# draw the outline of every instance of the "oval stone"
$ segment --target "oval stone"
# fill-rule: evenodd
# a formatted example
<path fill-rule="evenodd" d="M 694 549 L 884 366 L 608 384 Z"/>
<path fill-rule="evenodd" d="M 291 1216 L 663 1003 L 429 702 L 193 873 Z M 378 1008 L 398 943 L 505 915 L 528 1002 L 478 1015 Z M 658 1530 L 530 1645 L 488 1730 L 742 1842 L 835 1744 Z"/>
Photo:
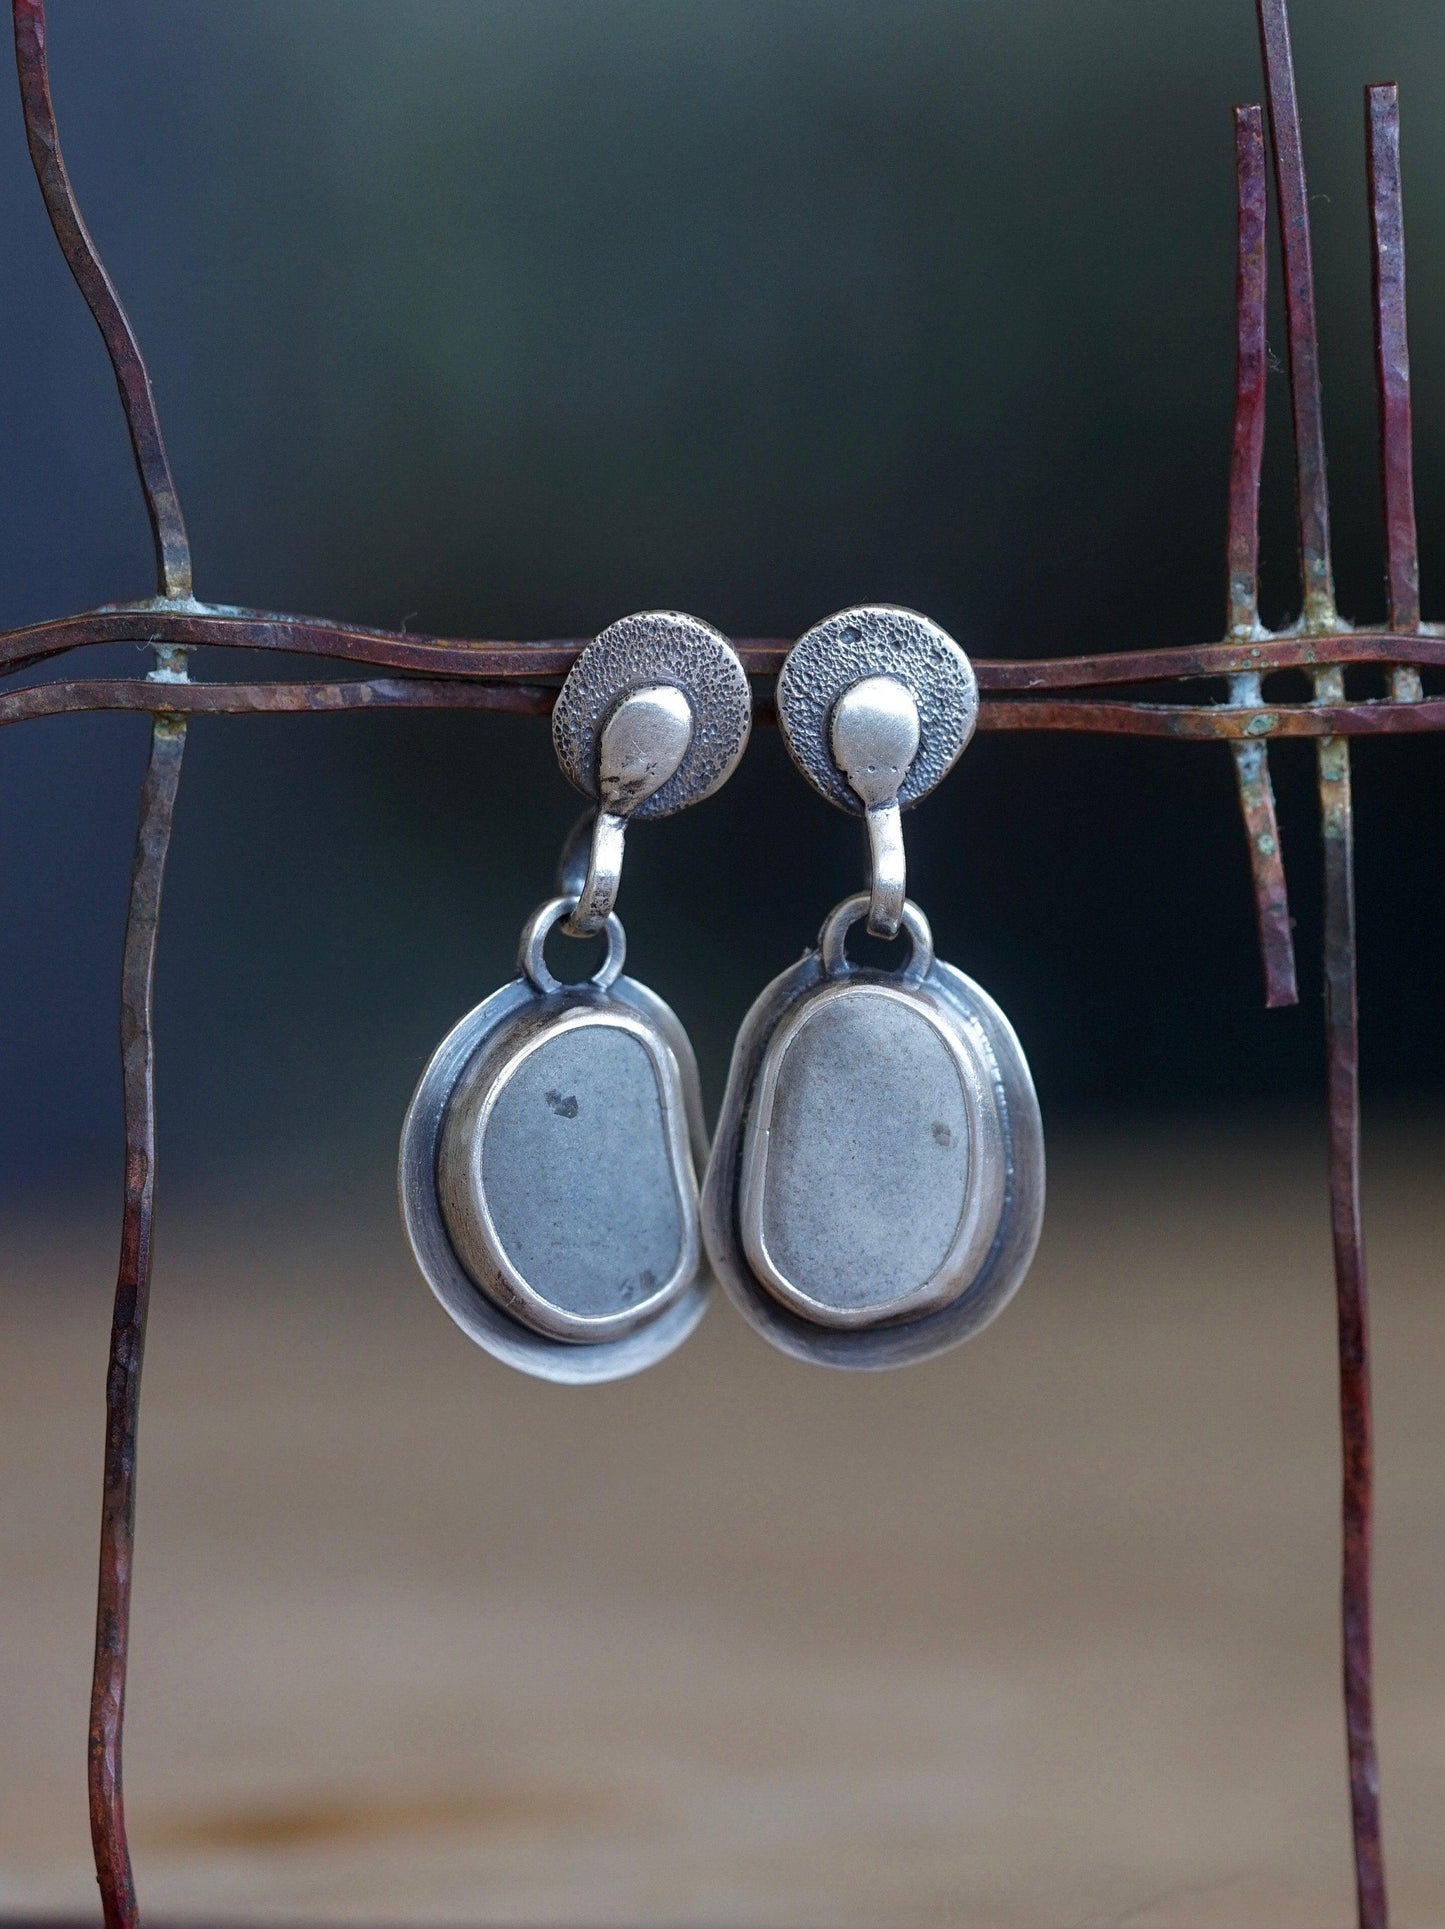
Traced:
<path fill-rule="evenodd" d="M 787 1298 L 803 1301 L 814 1316 L 854 1325 L 916 1308 L 931 1293 L 947 1298 L 955 1283 L 947 1276 L 968 1207 L 973 1134 L 971 1091 L 957 1052 L 924 1008 L 907 997 L 864 984 L 808 1000 L 772 1041 L 759 1072 L 759 1103 L 749 1129 L 741 1218 L 745 1248 L 762 1278 Z"/>
<path fill-rule="evenodd" d="M 690 1158 L 678 1158 L 681 1104 L 671 1060 L 626 1026 L 601 1019 L 553 1029 L 460 1081 L 440 1150 L 439 1175 L 443 1213 L 457 1252 L 480 1285 L 496 1291 L 521 1318 L 558 1337 L 587 1338 L 605 1321 L 609 1331 L 626 1330 L 688 1282 L 697 1241 L 695 1187 Z"/>

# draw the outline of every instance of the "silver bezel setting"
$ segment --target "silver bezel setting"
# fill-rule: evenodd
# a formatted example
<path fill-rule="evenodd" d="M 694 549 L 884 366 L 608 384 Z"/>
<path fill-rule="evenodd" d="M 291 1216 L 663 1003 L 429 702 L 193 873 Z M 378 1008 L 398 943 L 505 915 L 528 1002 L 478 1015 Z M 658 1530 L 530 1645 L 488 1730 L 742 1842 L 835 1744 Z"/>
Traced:
<path fill-rule="evenodd" d="M 702 1231 L 707 1256 L 724 1291 L 752 1326 L 781 1350 L 802 1361 L 855 1370 L 884 1370 L 934 1357 L 971 1337 L 997 1316 L 1021 1284 L 1034 1255 L 1042 1227 L 1045 1181 L 1042 1123 L 1028 1064 L 1009 1021 L 987 993 L 957 969 L 930 956 L 920 970 L 918 955 L 899 973 L 887 973 L 853 965 L 842 954 L 842 937 L 848 925 L 866 915 L 868 899 L 860 895 L 836 907 L 825 924 L 820 946 L 775 979 L 756 1000 L 739 1031 L 702 1196 Z M 971 1282 L 945 1305 L 883 1323 L 853 1327 L 825 1326 L 787 1304 L 759 1277 L 749 1258 L 742 1225 L 743 1164 L 762 1060 L 791 1012 L 841 979 L 844 984 L 879 986 L 909 992 L 946 1024 L 957 1026 L 985 1074 L 997 1123 L 1003 1194 L 996 1230 Z M 916 923 L 926 933 L 926 922 L 910 902 L 904 918 L 917 943 Z"/>
<path fill-rule="evenodd" d="M 671 1298 L 631 1331 L 596 1339 L 559 1338 L 530 1327 L 472 1276 L 453 1243 L 442 1206 L 438 1159 L 451 1101 L 468 1067 L 483 1053 L 506 1044 L 504 1034 L 520 1025 L 543 1036 L 557 1022 L 611 1023 L 652 1033 L 655 1051 L 665 1051 L 674 1062 L 682 1110 L 668 1134 L 690 1154 L 694 1174 L 702 1170 L 708 1153 L 693 1051 L 671 1008 L 645 987 L 621 975 L 608 986 L 588 982 L 541 994 L 524 976 L 509 983 L 465 1015 L 443 1039 L 423 1073 L 403 1124 L 399 1162 L 399 1192 L 403 1222 L 414 1256 L 432 1292 L 458 1326 L 495 1358 L 532 1376 L 562 1384 L 598 1384 L 626 1377 L 664 1359 L 692 1333 L 707 1309 L 708 1287 L 692 1205 L 692 1278 L 671 1282 Z M 684 1204 L 692 1199 L 691 1187 L 682 1189 Z"/>
<path fill-rule="evenodd" d="M 655 1028 L 611 1001 L 588 1000 L 563 1011 L 524 1016 L 466 1064 L 448 1101 L 437 1150 L 437 1178 L 442 1214 L 451 1242 L 469 1274 L 517 1318 L 540 1333 L 563 1341 L 592 1344 L 621 1337 L 652 1321 L 695 1278 L 700 1260 L 696 1179 L 683 1111 L 681 1070 Z M 477 1167 L 491 1116 L 510 1082 L 537 1050 L 568 1033 L 584 1029 L 607 1029 L 633 1038 L 645 1052 L 656 1084 L 681 1232 L 678 1260 L 671 1273 L 647 1297 L 616 1313 L 591 1317 L 568 1312 L 535 1290 L 507 1252 Z"/>
<path fill-rule="evenodd" d="M 788 1307 L 813 1323 L 841 1330 L 873 1327 L 946 1307 L 976 1271 L 995 1235 L 1004 1200 L 1003 1145 L 989 1080 L 991 1068 L 980 1064 L 966 1035 L 954 1024 L 942 1022 L 926 996 L 914 988 L 865 979 L 858 974 L 827 983 L 793 1004 L 770 1035 L 744 1135 L 739 1204 L 739 1231 L 744 1252 L 760 1282 Z M 969 1123 L 969 1153 L 964 1202 L 952 1243 L 931 1278 L 886 1305 L 846 1309 L 817 1300 L 789 1279 L 768 1248 L 765 1226 L 767 1173 L 774 1103 L 788 1053 L 806 1028 L 840 998 L 879 998 L 906 1007 L 928 1025 L 945 1049 L 959 1077 Z"/>

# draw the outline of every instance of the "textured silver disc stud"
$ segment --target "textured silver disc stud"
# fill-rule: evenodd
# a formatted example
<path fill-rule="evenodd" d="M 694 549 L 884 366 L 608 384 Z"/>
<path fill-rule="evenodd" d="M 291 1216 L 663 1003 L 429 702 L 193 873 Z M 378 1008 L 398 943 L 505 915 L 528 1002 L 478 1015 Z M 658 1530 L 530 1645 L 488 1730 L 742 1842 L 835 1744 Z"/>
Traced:
<path fill-rule="evenodd" d="M 668 816 L 711 794 L 732 774 L 747 744 L 751 721 L 751 693 L 740 658 L 722 635 L 700 620 L 677 611 L 633 614 L 609 626 L 582 652 L 566 679 L 553 712 L 553 742 L 562 768 L 577 788 L 598 803 L 589 861 L 577 904 L 565 927 L 575 936 L 599 932 L 613 908 L 619 887 L 626 827 L 631 820 Z"/>
<path fill-rule="evenodd" d="M 897 936 L 907 889 L 900 813 L 925 797 L 949 771 L 975 731 L 978 712 L 977 682 L 965 652 L 936 623 L 914 611 L 882 605 L 849 609 L 832 615 L 800 637 L 787 657 L 776 688 L 778 719 L 790 756 L 813 786 L 836 807 L 865 816 L 873 872 L 868 924 L 876 936 Z"/>

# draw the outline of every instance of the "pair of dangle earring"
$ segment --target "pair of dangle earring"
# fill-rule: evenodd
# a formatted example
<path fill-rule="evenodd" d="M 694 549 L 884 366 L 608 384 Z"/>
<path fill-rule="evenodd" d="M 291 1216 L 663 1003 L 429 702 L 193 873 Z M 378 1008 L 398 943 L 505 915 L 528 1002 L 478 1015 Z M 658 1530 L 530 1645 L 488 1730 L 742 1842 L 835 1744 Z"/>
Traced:
<path fill-rule="evenodd" d="M 714 791 L 738 764 L 750 730 L 749 684 L 735 652 L 714 629 L 674 612 L 629 617 L 601 634 L 572 668 L 553 715 L 554 744 L 566 774 L 598 804 L 585 841 L 563 855 L 562 894 L 541 905 L 523 929 L 517 978 L 461 1020 L 431 1058 L 406 1118 L 400 1172 L 403 1214 L 413 1250 L 436 1296 L 468 1334 L 496 1356 L 536 1376 L 574 1383 L 620 1378 L 662 1358 L 690 1334 L 706 1307 L 701 1253 L 750 1324 L 791 1355 L 837 1366 L 879 1368 L 927 1357 L 968 1337 L 1001 1310 L 1029 1268 L 1044 1206 L 1042 1132 L 1028 1064 L 1006 1019 L 980 987 L 934 956 L 928 922 L 907 898 L 900 812 L 932 791 L 960 755 L 977 722 L 977 686 L 965 654 L 940 628 L 913 612 L 874 606 L 842 612 L 809 631 L 790 652 L 777 686 L 778 719 L 794 762 L 830 802 L 865 817 L 871 856 L 871 891 L 834 907 L 813 950 L 765 989 L 742 1024 L 710 1157 L 691 1048 L 677 1018 L 655 994 L 620 973 L 626 944 L 614 910 L 628 820 L 669 814 Z M 607 957 L 589 981 L 564 986 L 547 970 L 542 945 L 556 924 L 574 936 L 606 933 Z M 909 958 L 894 972 L 854 965 L 845 953 L 848 931 L 863 919 L 877 936 L 907 935 Z"/>

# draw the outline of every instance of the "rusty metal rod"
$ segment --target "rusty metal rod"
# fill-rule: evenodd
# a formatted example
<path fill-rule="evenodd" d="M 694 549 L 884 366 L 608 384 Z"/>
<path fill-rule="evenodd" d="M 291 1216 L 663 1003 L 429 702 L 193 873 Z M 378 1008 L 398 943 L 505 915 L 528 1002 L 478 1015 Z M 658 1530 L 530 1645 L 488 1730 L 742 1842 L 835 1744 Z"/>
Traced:
<path fill-rule="evenodd" d="M 125 1142 L 124 1210 L 107 1379 L 102 1527 L 89 1742 L 89 1785 L 91 1832 L 106 1929 L 135 1929 L 138 1917 L 124 1817 L 122 1750 L 136 1500 L 136 1463 L 140 1392 L 151 1274 L 155 1175 L 153 979 L 161 893 L 186 734 L 185 720 L 164 712 L 156 716 L 142 791 L 122 964 L 121 1039 Z"/>
<path fill-rule="evenodd" d="M 51 683 L 0 693 L 0 726 L 43 717 L 88 712 L 174 712 L 178 714 L 317 714 L 398 708 L 490 711 L 525 716 L 550 716 L 557 689 L 520 684 L 410 679 L 351 680 L 338 683 L 287 682 L 222 684 L 190 681 L 173 685 L 140 678 Z"/>
<path fill-rule="evenodd" d="M 143 783 L 122 966 L 121 1037 L 125 1141 L 124 1208 L 108 1372 L 102 1520 L 88 1759 L 91 1834 L 106 1929 L 137 1929 L 137 1907 L 124 1818 L 122 1743 L 130 1613 L 139 1399 L 151 1275 L 155 1152 L 152 1009 L 154 963 L 161 893 L 187 725 L 177 714 L 161 712 L 153 720 L 150 754 Z M 28 149 L 56 240 L 103 339 L 121 399 L 154 540 L 159 594 L 175 602 L 191 598 L 193 583 L 188 536 L 164 445 L 151 384 L 133 329 L 79 210 L 60 147 L 48 72 L 44 0 L 13 0 L 11 16 Z M 183 673 L 183 659 L 161 639 L 156 660 L 172 674 Z"/>
<path fill-rule="evenodd" d="M 318 683 L 307 682 L 162 684 L 140 678 L 48 683 L 0 693 L 0 726 L 53 716 L 97 712 L 171 712 L 188 715 L 319 714 L 395 709 L 481 711 L 530 716 L 549 716 L 557 693 L 553 686 L 401 678 Z M 1094 701 L 1078 698 L 988 699 L 980 705 L 979 728 L 986 731 L 1027 730 L 1149 737 L 1200 742 L 1238 742 L 1250 748 L 1272 739 L 1422 734 L 1445 731 L 1445 698 L 1404 705 L 1384 700 L 1323 707 L 1316 702 L 1235 709 L 1220 705 L 1189 706 L 1148 702 Z M 758 721 L 771 721 L 771 699 L 761 694 L 754 701 Z"/>
<path fill-rule="evenodd" d="M 1237 789 L 1251 869 L 1256 926 L 1264 978 L 1266 1008 L 1289 1008 L 1299 1003 L 1292 923 L 1275 798 L 1264 743 L 1236 741 L 1231 745 Z"/>
<path fill-rule="evenodd" d="M 81 215 L 62 155 L 50 89 L 44 0 L 13 0 L 13 25 L 24 120 L 30 155 L 52 226 L 63 255 L 101 333 L 119 390 L 154 539 L 159 592 L 182 600 L 192 593 L 192 568 L 186 528 L 164 446 L 151 383 L 132 326 Z"/>
<path fill-rule="evenodd" d="M 1286 0 L 1256 0 L 1273 147 L 1284 273 L 1291 398 L 1294 434 L 1304 622 L 1306 630 L 1331 628 L 1336 620 L 1331 560 L 1325 449 L 1308 203 Z"/>
<path fill-rule="evenodd" d="M 451 639 L 373 629 L 303 617 L 201 607 L 181 609 L 145 603 L 82 612 L 0 635 L 0 676 L 14 674 L 80 648 L 119 643 L 159 646 L 240 648 L 321 657 L 432 676 L 536 682 L 562 680 L 590 639 L 494 640 Z M 1445 668 L 1445 627 L 1426 625 L 1409 638 L 1388 630 L 1339 630 L 1317 633 L 1289 632 L 1080 656 L 973 660 L 980 689 L 1011 692 L 1214 678 L 1338 664 L 1389 665 L 1403 660 Z M 736 639 L 735 646 L 751 675 L 776 676 L 793 642 L 788 638 Z"/>
<path fill-rule="evenodd" d="M 1252 639 L 1260 633 L 1258 605 L 1259 493 L 1264 443 L 1268 362 L 1266 335 L 1266 232 L 1267 210 L 1266 167 L 1262 110 L 1257 104 L 1234 108 L 1236 176 L 1236 360 L 1226 559 L 1228 631 L 1232 638 Z"/>
<path fill-rule="evenodd" d="M 1248 640 L 1262 636 L 1258 607 L 1259 496 L 1264 440 L 1268 359 L 1266 335 L 1267 272 L 1266 253 L 1267 192 L 1263 116 L 1258 104 L 1234 109 L 1237 199 L 1236 312 L 1236 376 L 1230 475 L 1227 547 L 1227 627 L 1232 638 Z M 1239 741 L 1232 748 L 1238 793 L 1246 833 L 1267 1008 L 1287 1007 L 1298 1003 L 1297 976 L 1283 854 L 1267 752 L 1261 743 Z M 1259 671 L 1238 672 L 1229 680 L 1232 707 L 1263 706 Z"/>
<path fill-rule="evenodd" d="M 1388 1918 L 1381 1825 L 1378 1757 L 1373 1704 L 1372 1579 L 1373 1460 L 1366 1262 L 1360 1204 L 1359 1047 L 1350 762 L 1347 744 L 1333 737 L 1318 747 L 1325 876 L 1324 970 L 1327 1041 L 1330 1197 L 1336 1284 L 1342 1448 L 1342 1571 L 1343 1679 L 1358 1915 L 1361 1929 L 1386 1929 Z"/>
<path fill-rule="evenodd" d="M 1413 481 L 1411 385 L 1406 315 L 1406 278 L 1400 164 L 1398 88 L 1392 83 L 1367 87 L 1365 93 L 1376 373 L 1379 402 L 1381 480 L 1386 544 L 1388 618 L 1390 629 L 1407 633 L 1418 630 L 1421 618 L 1418 547 Z M 1418 701 L 1423 692 L 1417 668 L 1402 664 L 1391 671 L 1392 696 L 1401 701 Z"/>
<path fill-rule="evenodd" d="M 1353 877 L 1353 836 L 1349 746 L 1336 734 L 1317 745 L 1325 882 L 1325 974 L 1332 1232 L 1336 1278 L 1342 1454 L 1342 1621 L 1345 1716 L 1359 1929 L 1388 1929 L 1373 1707 L 1370 1534 L 1373 1498 L 1365 1258 L 1359 1204 L 1358 1032 Z M 1296 89 L 1285 0 L 1257 0 L 1274 150 L 1287 312 L 1305 631 L 1333 630 L 1337 624 L 1330 562 L 1327 486 L 1308 205 Z M 1315 697 L 1322 710 L 1345 708 L 1344 669 L 1337 665 L 1315 672 Z"/>

